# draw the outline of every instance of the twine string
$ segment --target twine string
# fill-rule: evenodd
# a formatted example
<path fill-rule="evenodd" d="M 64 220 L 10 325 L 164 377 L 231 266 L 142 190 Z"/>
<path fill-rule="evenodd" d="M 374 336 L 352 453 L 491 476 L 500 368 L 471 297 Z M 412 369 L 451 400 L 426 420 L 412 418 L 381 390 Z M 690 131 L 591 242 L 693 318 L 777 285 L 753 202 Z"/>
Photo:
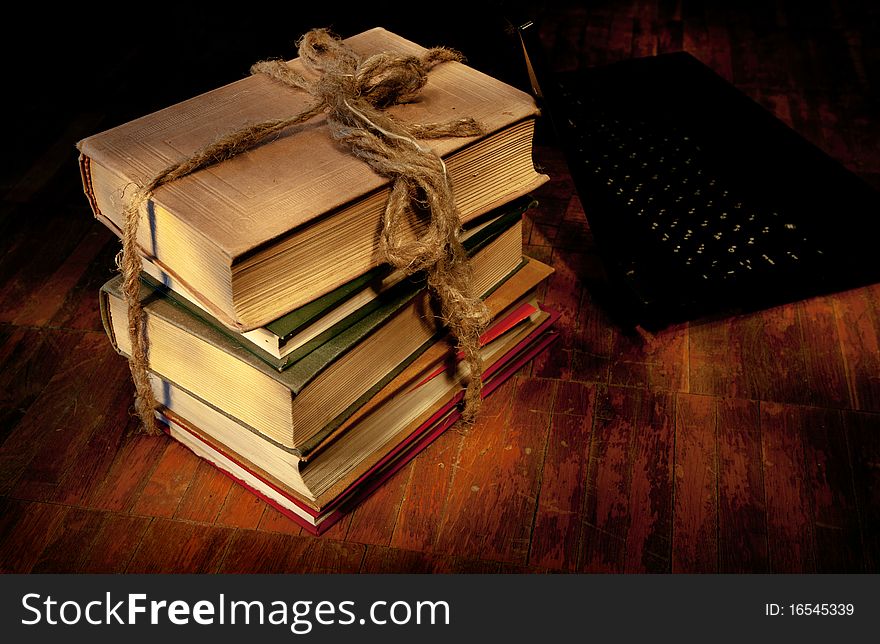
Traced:
<path fill-rule="evenodd" d="M 299 57 L 309 76 L 301 75 L 283 61 L 261 61 L 252 66 L 251 74 L 261 74 L 292 88 L 305 91 L 315 98 L 317 103 L 290 118 L 269 120 L 239 129 L 161 171 L 157 176 L 136 191 L 125 208 L 121 268 L 124 277 L 123 288 L 129 311 L 128 331 L 131 342 L 130 368 L 136 389 L 136 409 L 148 433 L 157 433 L 152 416 L 157 404 L 148 379 L 148 343 L 145 317 L 141 304 L 139 278 L 143 265 L 136 241 L 141 210 L 161 186 L 238 155 L 264 140 L 325 113 L 329 134 L 381 175 L 392 179 L 391 191 L 383 216 L 379 248 L 385 260 L 409 273 L 426 271 L 428 285 L 439 304 L 439 315 L 455 337 L 470 374 L 464 397 L 463 423 L 473 422 L 480 406 L 482 362 L 479 352 L 479 338 L 489 320 L 489 311 L 473 289 L 471 267 L 459 238 L 461 225 L 445 163 L 432 149 L 419 143 L 418 139 L 482 135 L 482 127 L 470 117 L 440 123 L 406 124 L 383 111 L 386 107 L 415 100 L 427 81 L 428 72 L 439 63 L 462 60 L 460 53 L 441 47 L 429 49 L 420 57 L 381 52 L 363 59 L 326 29 L 316 29 L 305 34 L 298 44 Z M 430 216 L 425 232 L 415 239 L 404 233 L 403 222 L 419 218 L 427 210 Z"/>

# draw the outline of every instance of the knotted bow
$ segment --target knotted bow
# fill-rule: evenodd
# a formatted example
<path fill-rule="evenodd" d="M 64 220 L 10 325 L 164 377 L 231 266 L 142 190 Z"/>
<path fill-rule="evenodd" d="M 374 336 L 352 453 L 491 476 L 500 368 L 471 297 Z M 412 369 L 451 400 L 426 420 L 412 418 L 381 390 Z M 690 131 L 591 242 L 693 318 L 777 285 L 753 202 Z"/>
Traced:
<path fill-rule="evenodd" d="M 439 302 L 441 319 L 448 325 L 470 370 L 462 418 L 466 423 L 474 420 L 480 402 L 482 363 L 479 353 L 479 338 L 489 319 L 488 309 L 473 291 L 471 269 L 459 238 L 460 220 L 445 163 L 435 152 L 419 143 L 418 139 L 476 136 L 483 131 L 470 117 L 441 123 L 406 124 L 382 111 L 385 107 L 413 100 L 426 83 L 428 71 L 441 62 L 462 60 L 460 54 L 446 48 L 432 48 L 419 57 L 382 52 L 363 59 L 325 29 L 308 31 L 298 44 L 299 57 L 309 76 L 299 74 L 283 61 L 262 61 L 251 67 L 251 74 L 263 74 L 278 82 L 305 91 L 317 99 L 313 106 L 291 117 L 261 122 L 231 133 L 189 157 L 168 167 L 136 192 L 126 207 L 121 265 L 124 276 L 123 288 L 129 308 L 130 366 L 137 393 L 136 408 L 148 431 L 153 431 L 152 414 L 157 405 L 147 374 L 147 344 L 145 319 L 139 298 L 139 275 L 143 265 L 136 244 L 139 211 L 156 190 L 163 185 L 243 152 L 268 137 L 325 112 L 329 133 L 380 174 L 392 179 L 391 193 L 384 212 L 380 248 L 385 260 L 409 273 L 426 271 L 428 284 Z M 399 231 L 402 222 L 427 210 L 431 217 L 426 230 L 417 240 L 408 239 Z"/>

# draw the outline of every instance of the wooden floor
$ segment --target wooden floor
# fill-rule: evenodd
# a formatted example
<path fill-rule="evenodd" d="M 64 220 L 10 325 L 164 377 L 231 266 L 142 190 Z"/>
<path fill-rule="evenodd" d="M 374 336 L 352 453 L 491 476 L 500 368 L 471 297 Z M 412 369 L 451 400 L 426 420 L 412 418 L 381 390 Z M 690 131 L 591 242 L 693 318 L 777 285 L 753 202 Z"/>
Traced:
<path fill-rule="evenodd" d="M 559 153 L 548 140 L 540 140 L 535 159 L 553 178 L 538 194 L 542 206 L 527 217 L 527 252 L 555 266 L 544 300 L 561 311 L 561 343 L 523 370 L 488 402 L 479 423 L 467 434 L 448 432 L 321 539 L 315 538 L 170 440 L 136 434 L 127 366 L 113 351 L 101 328 L 96 293 L 111 273 L 118 242 L 92 218 L 78 181 L 74 141 L 160 104 L 140 109 L 129 69 L 138 52 L 115 58 L 111 53 L 100 67 L 102 83 L 118 82 L 122 97 L 105 88 L 105 102 L 57 103 L 45 92 L 23 97 L 22 122 L 42 127 L 9 134 L 18 151 L 3 162 L 0 214 L 0 570 L 11 572 L 294 572 L 877 572 L 880 568 L 880 284 L 707 324 L 682 324 L 647 339 L 623 333 L 592 300 L 584 278 L 600 270 L 582 209 Z M 808 14 L 794 1 L 739 3 L 736 13 L 710 3 L 639 1 L 559 5 L 542 13 L 542 38 L 555 68 L 567 69 L 667 51 L 688 50 L 869 182 L 880 188 L 880 12 L 869 4 L 830 2 Z"/>

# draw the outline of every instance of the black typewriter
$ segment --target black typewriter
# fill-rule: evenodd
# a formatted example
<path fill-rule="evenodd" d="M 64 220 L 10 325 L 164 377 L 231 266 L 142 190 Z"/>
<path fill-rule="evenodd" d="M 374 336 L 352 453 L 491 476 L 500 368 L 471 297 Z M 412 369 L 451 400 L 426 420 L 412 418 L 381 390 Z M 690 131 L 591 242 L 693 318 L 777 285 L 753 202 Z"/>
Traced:
<path fill-rule="evenodd" d="M 552 121 L 609 277 L 615 315 L 626 322 L 652 330 L 680 321 L 733 312 L 745 311 L 880 280 L 880 262 L 873 261 L 880 213 L 880 194 L 689 54 L 683 52 L 625 61 L 575 72 L 549 74 L 539 60 L 533 25 L 524 25 L 520 33 L 534 91 Z"/>

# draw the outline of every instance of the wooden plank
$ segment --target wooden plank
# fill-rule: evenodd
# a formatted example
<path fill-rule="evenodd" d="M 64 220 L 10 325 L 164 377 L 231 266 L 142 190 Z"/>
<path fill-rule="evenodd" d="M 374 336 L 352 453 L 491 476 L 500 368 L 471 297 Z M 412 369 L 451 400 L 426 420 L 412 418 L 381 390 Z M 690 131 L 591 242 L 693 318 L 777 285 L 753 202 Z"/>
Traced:
<path fill-rule="evenodd" d="M 690 325 L 688 340 L 689 393 L 739 398 L 755 398 L 745 379 L 742 357 L 743 349 L 742 318 L 730 318 Z"/>
<path fill-rule="evenodd" d="M 552 248 L 525 244 L 523 246 L 523 254 L 530 258 L 536 259 L 541 262 L 552 266 Z M 546 291 L 546 279 L 538 288 L 539 299 L 543 301 L 543 296 Z"/>
<path fill-rule="evenodd" d="M 557 20 L 542 29 L 542 35 L 548 35 L 545 41 L 550 53 L 548 63 L 554 71 L 564 71 L 578 68 L 580 64 L 578 53 L 583 45 L 584 32 L 587 19 L 587 11 L 585 7 L 576 7 L 571 11 L 559 16 Z"/>
<path fill-rule="evenodd" d="M 811 96 L 811 103 L 815 106 L 822 137 L 822 148 L 851 171 L 856 172 L 873 169 L 870 163 L 865 168 L 865 161 L 877 155 L 875 150 L 866 151 L 863 147 L 866 143 L 859 140 L 868 134 L 869 128 L 860 126 L 859 121 L 866 124 L 874 107 L 865 107 L 860 119 L 856 119 L 856 113 L 864 99 L 860 98 L 855 101 L 844 99 L 832 89 L 829 93 L 818 93 Z M 851 67 L 842 64 L 839 68 L 825 77 L 832 80 L 832 88 L 837 83 L 836 75 Z M 837 34 L 830 34 L 839 46 L 845 47 Z M 872 140 L 877 141 L 876 135 Z"/>
<path fill-rule="evenodd" d="M 258 497 L 245 487 L 236 484 L 231 486 L 229 491 L 225 498 L 224 503 L 215 521 L 215 525 L 250 529 L 254 529 L 259 525 L 263 512 L 267 506 L 266 502 Z"/>
<path fill-rule="evenodd" d="M 175 511 L 174 518 L 189 521 L 212 523 L 216 520 L 224 504 L 226 497 L 234 483 L 231 479 L 223 474 L 207 461 L 200 460 L 190 482 Z"/>
<path fill-rule="evenodd" d="M 633 34 L 631 46 L 631 57 L 636 58 L 656 55 L 657 51 L 657 38 L 653 28 L 654 20 L 638 14 L 633 21 Z"/>
<path fill-rule="evenodd" d="M 176 441 L 169 441 L 157 464 L 133 505 L 130 513 L 169 518 L 173 516 L 195 473 L 200 460 L 185 447 Z"/>
<path fill-rule="evenodd" d="M 556 341 L 521 368 L 517 375 L 545 378 L 571 379 L 573 353 L 562 341 Z"/>
<path fill-rule="evenodd" d="M 322 534 L 322 538 L 331 540 L 344 541 L 348 532 L 352 517 L 351 512 L 345 514 L 342 518 L 333 525 Z M 304 530 L 301 535 L 308 536 L 308 535 Z"/>
<path fill-rule="evenodd" d="M 682 0 L 656 0 L 656 16 L 659 21 L 664 22 L 666 21 L 681 22 L 682 18 Z"/>
<path fill-rule="evenodd" d="M 151 523 L 151 519 L 142 517 L 107 514 L 81 564 L 80 573 L 123 573 L 139 545 L 144 534 Z"/>
<path fill-rule="evenodd" d="M 34 573 L 74 573 L 80 570 L 106 517 L 104 513 L 77 508 L 70 508 L 64 515 L 58 527 L 54 532 L 31 570 Z"/>
<path fill-rule="evenodd" d="M 782 36 L 769 32 L 761 35 L 755 34 L 755 28 L 759 23 L 755 21 L 731 20 L 728 24 L 728 28 L 733 76 L 733 82 L 738 86 L 777 87 L 786 87 L 789 83 L 786 63 L 777 57 L 786 49 L 780 42 Z M 752 18 L 750 14 L 744 13 L 742 18 Z"/>
<path fill-rule="evenodd" d="M 610 369 L 610 384 L 673 391 L 687 391 L 689 387 L 688 378 L 688 324 L 682 324 L 667 328 L 655 334 L 647 334 L 643 336 L 636 334 L 615 333 L 615 341 Z"/>
<path fill-rule="evenodd" d="M 709 61 L 711 57 L 711 41 L 709 37 L 707 22 L 704 10 L 703 3 L 682 3 L 682 43 L 683 49 L 701 61 Z"/>
<path fill-rule="evenodd" d="M 561 257 L 574 269 L 575 278 L 579 280 L 584 271 L 585 264 L 591 261 L 588 254 L 596 248 L 593 236 L 585 217 L 575 217 L 566 215 L 573 203 L 581 204 L 579 200 L 574 196 L 570 199 L 568 207 L 562 213 L 562 220 L 559 226 L 558 239 L 552 244 L 554 255 Z"/>
<path fill-rule="evenodd" d="M 672 572 L 701 573 L 718 572 L 718 473 L 716 425 L 716 401 L 714 397 L 685 394 L 678 394 L 676 400 L 675 445 L 674 511 L 672 554 Z"/>
<path fill-rule="evenodd" d="M 96 258 L 107 244 L 109 231 L 97 222 L 93 222 L 92 227 L 73 250 L 47 279 L 41 288 L 31 291 L 16 308 L 16 314 L 12 321 L 15 324 L 24 326 L 28 325 L 37 326 L 46 324 L 56 316 L 67 300 L 70 292 L 86 272 L 93 268 Z M 93 309 L 99 309 L 96 295 L 93 301 Z"/>
<path fill-rule="evenodd" d="M 848 444 L 850 461 L 852 465 L 854 490 L 857 507 L 857 515 L 860 522 L 864 555 L 863 566 L 868 573 L 880 573 L 880 466 L 880 415 L 854 412 L 843 412 L 843 420 Z"/>
<path fill-rule="evenodd" d="M 658 36 L 656 53 L 661 54 L 681 51 L 683 47 L 683 25 L 681 21 L 673 19 L 659 25 L 658 32 Z"/>
<path fill-rule="evenodd" d="M 537 377 L 570 379 L 570 353 L 564 350 L 573 346 L 573 341 L 578 320 L 581 288 L 578 276 L 583 258 L 583 253 L 554 250 L 552 264 L 555 270 L 548 279 L 543 304 L 561 314 L 554 326 L 561 338 L 547 351 L 535 359 L 532 374 Z"/>
<path fill-rule="evenodd" d="M 43 428 L 43 435 L 36 437 L 36 451 L 13 487 L 12 495 L 18 498 L 37 500 L 52 500 L 64 495 L 59 493 L 68 476 L 80 471 L 81 464 L 90 461 L 93 457 L 89 450 L 91 436 L 96 432 L 104 432 L 105 410 L 113 405 L 115 399 L 128 378 L 128 369 L 99 337 L 90 334 L 83 337 L 82 347 L 76 348 L 92 354 L 94 359 L 81 362 L 73 378 L 87 384 L 82 389 L 63 394 L 68 404 L 67 408 L 60 411 L 60 417 L 53 419 L 45 419 L 49 424 Z M 102 379 L 108 384 L 100 388 L 88 385 Z"/>
<path fill-rule="evenodd" d="M 449 430 L 415 458 L 410 466 L 406 468 L 408 475 L 405 489 L 396 520 L 390 544 L 399 549 L 422 550 L 430 550 L 436 539 L 439 526 L 439 519 L 443 514 L 453 474 L 453 468 L 461 448 L 462 435 L 454 428 Z M 487 403 L 481 410 L 481 422 L 486 422 Z M 502 391 L 498 390 L 492 397 L 502 395 Z"/>
<path fill-rule="evenodd" d="M 589 66 L 606 64 L 612 62 L 608 52 L 611 20 L 611 16 L 606 12 L 595 11 L 587 13 L 586 26 L 583 35 L 583 41 L 579 49 L 579 58 L 581 66 Z"/>
<path fill-rule="evenodd" d="M 14 401 L 25 407 L 37 397 L 56 372 L 60 363 L 73 345 L 79 340 L 79 336 L 42 329 L 29 329 L 6 325 L 2 325 L 3 339 L 0 345 L 0 383 L 4 404 Z"/>
<path fill-rule="evenodd" d="M 30 407 L 42 392 L 56 371 L 58 363 L 66 351 L 65 336 L 42 329 L 24 329 L 4 324 L 0 329 L 3 338 L 0 344 L 0 443 L 4 442 L 28 411 Z"/>
<path fill-rule="evenodd" d="M 636 334 L 628 334 L 621 331 L 614 334 L 614 346 L 610 363 L 609 376 L 609 384 L 613 385 L 640 388 L 648 388 L 648 372 L 649 368 L 645 345 L 642 338 Z"/>
<path fill-rule="evenodd" d="M 708 21 L 707 28 L 710 44 L 710 55 L 709 60 L 703 61 L 728 82 L 732 82 L 733 76 L 732 54 L 731 49 L 730 38 L 726 23 L 723 19 L 715 19 L 710 15 Z"/>
<path fill-rule="evenodd" d="M 813 530 L 816 547 L 816 570 L 821 573 L 840 573 L 863 572 L 864 554 L 851 467 L 843 422 L 840 412 L 828 409 L 805 408 L 799 411 L 805 461 L 805 488 L 810 498 Z"/>
<path fill-rule="evenodd" d="M 761 88 L 754 96 L 755 100 L 771 112 L 788 126 L 793 128 L 793 124 L 791 108 L 791 102 L 787 93 L 781 93 L 774 91 Z"/>
<path fill-rule="evenodd" d="M 457 427 L 453 427 L 442 435 L 413 461 L 412 473 L 397 519 L 391 545 L 397 548 L 421 551 L 431 550 L 436 542 L 449 499 L 450 489 L 459 470 L 461 449 L 467 432 L 463 432 Z M 481 426 L 487 424 L 501 428 L 509 412 L 516 392 L 516 379 L 509 379 L 483 402 L 477 424 Z"/>
<path fill-rule="evenodd" d="M 530 233 L 528 239 L 529 244 L 535 246 L 540 246 L 553 247 L 555 240 L 559 232 L 559 226 L 538 221 L 534 221 L 530 228 Z"/>
<path fill-rule="evenodd" d="M 832 304 L 835 312 L 842 356 L 845 365 L 846 381 L 849 396 L 854 409 L 869 411 L 880 411 L 880 338 L 877 312 L 867 289 L 856 289 L 837 294 L 833 297 Z"/>
<path fill-rule="evenodd" d="M 626 59 L 631 56 L 634 27 L 632 17 L 629 12 L 621 11 L 612 14 L 608 34 L 608 57 L 609 61 L 617 61 Z"/>
<path fill-rule="evenodd" d="M 431 553 L 426 553 L 381 546 L 368 546 L 359 572 L 367 574 L 493 574 L 499 572 L 500 564 L 496 562 L 490 562 Z"/>
<path fill-rule="evenodd" d="M 28 413 L 19 422 L 0 448 L 0 492 L 9 491 L 31 461 L 41 450 L 52 449 L 52 443 L 63 439 L 63 433 L 68 430 L 68 418 L 85 404 L 79 400 L 87 401 L 97 395 L 93 389 L 92 382 L 86 376 L 103 367 L 111 357 L 107 351 L 106 340 L 101 333 L 80 334 L 64 334 L 63 341 L 71 342 L 60 360 L 55 366 L 53 375 L 31 406 Z"/>
<path fill-rule="evenodd" d="M 761 452 L 760 413 L 758 403 L 751 401 L 725 399 L 718 402 L 717 410 L 718 428 L 719 495 L 719 573 L 755 573 L 768 572 L 769 565 L 767 535 L 767 522 Z"/>
<path fill-rule="evenodd" d="M 766 310 L 749 317 L 744 329 L 742 362 L 744 372 L 750 383 L 749 390 L 753 398 L 770 401 L 808 404 L 811 398 L 810 386 L 805 380 L 806 366 L 804 354 L 803 333 L 798 319 L 796 305 L 792 304 Z"/>
<path fill-rule="evenodd" d="M 435 551 L 485 559 L 525 563 L 527 555 L 549 425 L 549 412 L 555 395 L 556 380 L 517 378 L 517 390 L 509 415 L 502 424 L 491 418 L 474 426 L 464 440 L 455 478 L 449 492 L 449 500 L 440 527 Z"/>
<path fill-rule="evenodd" d="M 595 298 L 594 289 L 601 289 L 606 280 L 602 263 L 593 247 L 586 253 L 582 267 L 581 279 L 584 284 L 578 310 L 577 327 L 572 340 L 572 372 L 571 379 L 604 384 L 608 383 L 610 366 L 614 349 L 616 326 L 611 321 L 602 305 Z"/>
<path fill-rule="evenodd" d="M 589 457 L 584 516 L 585 528 L 579 554 L 579 569 L 583 572 L 623 572 L 627 532 L 630 524 L 629 495 L 633 438 L 638 422 L 642 391 L 635 389 L 609 386 L 606 392 L 601 392 L 597 399 Z"/>
<path fill-rule="evenodd" d="M 367 546 L 361 544 L 349 543 L 326 538 L 326 532 L 324 538 L 317 538 L 305 536 L 299 537 L 289 537 L 290 542 L 290 548 L 284 560 L 283 569 L 289 573 L 305 574 L 338 573 L 348 574 L 359 572 Z"/>
<path fill-rule="evenodd" d="M 637 429 L 633 438 L 634 443 L 630 478 L 629 503 L 630 522 L 627 533 L 624 572 L 669 572 L 671 568 L 671 555 L 673 516 L 673 488 L 675 424 L 675 398 L 672 394 L 649 391 L 643 393 L 639 412 Z"/>
<path fill-rule="evenodd" d="M 606 384 L 609 379 L 609 369 L 614 351 L 616 329 L 600 304 L 594 301 L 589 288 L 585 288 L 579 305 L 578 320 L 578 327 L 573 338 L 572 374 L 571 379 Z"/>
<path fill-rule="evenodd" d="M 577 548 L 580 538 L 591 432 L 597 388 L 579 383 L 560 382 L 557 389 L 543 469 L 541 487 L 528 560 L 531 565 L 553 568 L 575 569 L 577 563 Z"/>
<path fill-rule="evenodd" d="M 133 385 L 126 374 L 120 381 L 108 384 L 108 389 L 113 390 L 111 402 L 97 414 L 101 421 L 96 427 L 81 450 L 82 457 L 74 467 L 69 468 L 55 492 L 54 501 L 72 505 L 90 504 L 113 467 L 119 452 L 127 441 L 126 437 L 137 430 L 140 424 L 138 419 L 132 415 L 133 405 Z M 118 362 L 123 369 L 127 369 L 126 362 L 119 357 Z"/>
<path fill-rule="evenodd" d="M 843 357 L 838 330 L 838 322 L 831 297 L 817 297 L 796 304 L 798 323 L 803 333 L 804 371 L 801 377 L 807 384 L 807 402 L 812 405 L 836 408 L 852 408 L 853 404 L 847 384 L 846 364 Z"/>
<path fill-rule="evenodd" d="M 355 573 L 360 569 L 366 547 L 364 545 L 308 536 L 295 537 L 290 535 L 249 530 L 236 530 L 218 571 L 224 573 L 285 573 L 306 574 L 329 573 Z"/>
<path fill-rule="evenodd" d="M 538 208 L 526 212 L 525 217 L 530 218 L 534 221 L 548 221 L 560 223 L 558 216 L 560 209 L 565 208 L 575 193 L 574 182 L 568 170 L 567 162 L 561 149 L 555 145 L 547 145 L 546 142 L 536 141 L 532 149 L 537 166 L 549 177 L 549 181 L 539 188 L 535 193 L 539 204 Z"/>
<path fill-rule="evenodd" d="M 262 516 L 258 526 L 258 530 L 266 532 L 274 532 L 297 536 L 297 535 L 306 534 L 300 525 L 271 506 L 268 505 Z"/>
<path fill-rule="evenodd" d="M 116 451 L 111 465 L 101 482 L 82 502 L 87 507 L 125 513 L 130 509 L 157 463 L 166 446 L 169 439 L 163 436 L 155 436 L 136 433 L 129 433 Z M 132 419 L 132 424 L 137 427 L 141 424 L 138 419 Z"/>
<path fill-rule="evenodd" d="M 62 523 L 67 512 L 67 507 L 37 502 L 19 501 L 4 498 L 0 505 L 2 512 L 0 516 L 0 573 L 29 573 L 46 546 L 51 542 Z"/>
<path fill-rule="evenodd" d="M 13 322 L 20 312 L 22 304 L 34 293 L 52 287 L 47 281 L 73 251 L 92 225 L 92 220 L 84 217 L 72 216 L 67 212 L 60 210 L 53 212 L 49 218 L 27 210 L 36 208 L 33 203 L 19 209 L 18 217 L 31 217 L 40 219 L 46 230 L 52 230 L 52 235 L 28 235 L 0 257 L 0 322 Z"/>
<path fill-rule="evenodd" d="M 406 466 L 385 482 L 366 499 L 351 511 L 351 521 L 346 536 L 346 540 L 361 543 L 381 545 L 388 545 L 391 541 L 400 509 L 404 498 L 411 472 L 412 464 Z"/>
<path fill-rule="evenodd" d="M 217 572 L 221 573 L 244 574 L 263 574 L 284 572 L 284 562 L 292 541 L 289 535 L 277 533 L 269 533 L 250 530 L 235 530 Z"/>
<path fill-rule="evenodd" d="M 870 90 L 855 90 L 845 88 L 840 91 L 832 89 L 822 105 L 828 108 L 818 110 L 823 123 L 823 135 L 826 140 L 831 139 L 829 147 L 832 156 L 840 160 L 851 170 L 859 175 L 880 172 L 880 157 L 877 153 L 877 145 L 880 140 L 880 128 L 872 116 L 874 107 L 870 99 Z M 855 61 L 854 74 L 860 74 L 864 71 L 857 68 L 863 60 Z M 834 135 L 842 138 L 841 145 L 835 145 Z M 840 117 L 825 120 L 828 113 Z M 849 52 L 856 52 L 853 47 Z"/>
<path fill-rule="evenodd" d="M 211 573 L 216 571 L 223 557 L 233 533 L 231 529 L 184 522 L 161 518 L 153 520 L 144 534 L 139 545 L 126 569 L 126 573 Z"/>
<path fill-rule="evenodd" d="M 566 307 L 562 341 L 520 373 L 521 383 L 538 376 L 556 384 L 554 406 L 525 414 L 500 405 L 477 432 L 494 438 L 481 444 L 470 435 L 447 434 L 408 467 L 406 488 L 386 487 L 335 526 L 325 538 L 380 543 L 325 557 L 322 570 L 469 572 L 570 570 L 572 559 L 588 560 L 586 540 L 608 555 L 606 569 L 629 571 L 671 570 L 670 515 L 680 562 L 709 563 L 713 557 L 699 535 L 712 524 L 685 466 L 709 460 L 708 435 L 693 436 L 672 452 L 670 396 L 676 391 L 717 397 L 717 563 L 723 572 L 880 570 L 880 484 L 877 476 L 880 393 L 880 286 L 868 287 L 752 315 L 691 325 L 687 334 L 649 346 L 615 338 L 615 329 L 592 294 L 603 273 L 581 204 L 559 149 L 540 141 L 534 156 L 553 180 L 536 192 L 543 205 L 525 216 L 527 250 L 556 265 L 565 278 L 541 290 Z M 118 242 L 90 217 L 73 164 L 62 174 L 58 160 L 76 154 L 65 138 L 92 115 L 61 116 L 13 162 L 17 184 L 6 180 L 0 220 L 0 493 L 52 502 L 0 501 L 0 553 L 20 552 L 17 569 L 123 572 L 152 520 L 113 513 L 137 511 L 168 515 L 175 496 L 180 499 L 173 516 L 187 521 L 240 523 L 279 538 L 302 530 L 267 505 L 260 513 L 226 498 L 233 486 L 225 477 L 196 466 L 188 488 L 163 495 L 158 482 L 171 473 L 169 442 L 132 435 L 131 386 L 120 358 L 110 390 L 96 390 L 94 374 L 107 372 L 95 363 L 81 383 L 57 370 L 87 357 L 86 344 L 76 359 L 71 352 L 88 331 L 101 332 L 95 291 L 110 274 Z M 880 68 L 869 51 L 872 12 L 835 3 L 805 12 L 776 4 L 738 9 L 674 0 L 636 0 L 627 4 L 546 8 L 540 36 L 556 69 L 572 69 L 634 55 L 689 49 L 809 139 L 880 187 L 880 148 L 868 90 L 880 80 Z M 575 414 L 564 411 L 565 390 L 603 389 L 610 384 L 637 388 L 627 458 L 609 462 L 588 461 L 581 478 L 594 487 L 576 488 L 577 467 L 555 439 L 567 434 L 589 441 Z M 603 493 L 621 499 L 619 538 L 596 532 L 597 478 L 618 483 Z M 479 471 L 473 483 L 488 486 L 512 475 L 512 483 L 494 493 L 497 503 L 471 499 L 468 465 Z M 493 464 L 494 446 L 541 452 L 535 465 L 523 455 Z M 580 509 L 568 516 L 553 528 L 549 517 L 556 506 Z M 662 476 L 674 463 L 675 500 Z M 5 530 L 22 522 L 35 541 Z M 306 539 L 300 557 L 312 557 L 315 540 Z M 545 418 L 541 430 L 519 417 Z M 55 433 L 65 413 L 76 422 Z M 291 570 L 308 569 L 307 561 L 291 560 Z M 93 537 L 95 543 L 79 552 L 73 547 Z M 515 405 L 515 382 L 505 404 Z M 583 530 L 580 546 L 570 539 Z"/>
<path fill-rule="evenodd" d="M 117 274 L 115 258 L 121 247 L 121 242 L 108 230 L 96 221 L 96 230 L 91 233 L 103 239 L 103 243 L 90 264 L 75 283 L 68 289 L 66 297 L 60 304 L 49 322 L 51 326 L 82 330 L 103 330 L 97 295 L 102 285 Z"/>
<path fill-rule="evenodd" d="M 572 222 L 578 224 L 579 228 L 579 232 L 583 235 L 584 246 L 578 249 L 586 255 L 585 260 L 589 260 L 595 249 L 595 244 L 585 214 L 582 204 L 578 195 L 574 192 L 574 188 L 572 183 L 572 192 L 566 203 L 559 210 L 562 214 L 561 219 L 557 219 L 557 223 L 566 222 Z M 561 171 L 567 175 L 568 171 L 566 163 Z"/>
<path fill-rule="evenodd" d="M 575 350 L 571 352 L 571 365 L 572 377 L 570 379 L 600 385 L 607 385 L 609 378 L 610 359 L 606 356 L 597 355 L 589 352 Z"/>
<path fill-rule="evenodd" d="M 765 494 L 766 498 L 770 572 L 801 573 L 816 571 L 816 556 L 810 504 L 806 487 L 804 467 L 803 424 L 801 408 L 773 403 L 761 403 L 761 432 Z"/>
<path fill-rule="evenodd" d="M 797 403 L 808 403 L 812 397 L 809 384 L 804 381 L 806 370 L 802 329 L 798 319 L 796 305 L 790 304 L 738 317 L 692 326 L 689 332 L 689 392 L 726 397 Z"/>
<path fill-rule="evenodd" d="M 826 143 L 821 126 L 818 110 L 815 99 L 817 95 L 811 91 L 808 95 L 801 91 L 789 91 L 788 96 L 792 127 L 803 137 L 821 149 L 827 151 Z"/>
<path fill-rule="evenodd" d="M 534 223 L 533 217 L 527 213 L 523 215 L 522 224 L 522 239 L 524 245 L 528 244 L 528 240 L 530 239 L 532 230 Z"/>

